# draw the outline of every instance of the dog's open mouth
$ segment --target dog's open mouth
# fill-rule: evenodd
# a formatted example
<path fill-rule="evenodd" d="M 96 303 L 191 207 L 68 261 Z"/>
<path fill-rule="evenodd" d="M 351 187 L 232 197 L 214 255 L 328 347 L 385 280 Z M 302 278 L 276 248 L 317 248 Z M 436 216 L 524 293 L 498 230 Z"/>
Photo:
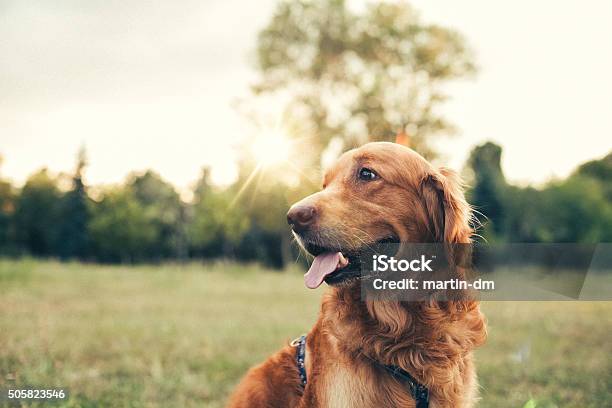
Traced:
<path fill-rule="evenodd" d="M 305 247 L 309 253 L 315 256 L 315 257 L 308 271 L 304 276 L 305 285 L 310 289 L 314 289 L 320 286 L 324 280 L 329 285 L 337 284 L 352 279 L 357 279 L 360 277 L 361 265 L 361 256 L 364 251 L 357 250 L 347 251 L 323 247 L 316 245 L 306 243 Z M 397 242 L 396 238 L 388 238 L 376 242 L 376 244 L 381 244 Z"/>
<path fill-rule="evenodd" d="M 314 289 L 321 285 L 324 280 L 328 279 L 350 265 L 353 266 L 358 260 L 351 260 L 340 251 L 327 250 L 323 248 L 318 247 L 316 248 L 309 248 L 309 252 L 313 253 L 315 257 L 308 271 L 304 276 L 305 285 L 309 288 Z"/>

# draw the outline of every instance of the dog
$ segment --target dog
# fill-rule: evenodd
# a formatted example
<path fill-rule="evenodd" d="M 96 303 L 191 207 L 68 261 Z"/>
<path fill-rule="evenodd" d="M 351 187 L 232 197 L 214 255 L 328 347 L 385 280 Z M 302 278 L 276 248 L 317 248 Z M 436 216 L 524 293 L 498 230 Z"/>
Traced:
<path fill-rule="evenodd" d="M 325 282 L 329 287 L 323 298 L 318 320 L 308 334 L 283 348 L 263 363 L 249 370 L 230 398 L 228 407 L 340 407 L 473 407 L 478 399 L 476 373 L 472 351 L 486 340 L 486 322 L 476 300 L 404 302 L 398 301 L 370 301 L 362 299 L 356 255 L 366 245 L 393 240 L 403 243 L 470 243 L 474 232 L 471 226 L 471 209 L 464 197 L 458 175 L 447 169 L 436 169 L 416 152 L 399 144 L 376 142 L 345 152 L 324 175 L 322 190 L 294 204 L 286 216 L 295 236 L 303 248 L 315 257 L 305 279 L 306 286 L 314 288 Z"/>

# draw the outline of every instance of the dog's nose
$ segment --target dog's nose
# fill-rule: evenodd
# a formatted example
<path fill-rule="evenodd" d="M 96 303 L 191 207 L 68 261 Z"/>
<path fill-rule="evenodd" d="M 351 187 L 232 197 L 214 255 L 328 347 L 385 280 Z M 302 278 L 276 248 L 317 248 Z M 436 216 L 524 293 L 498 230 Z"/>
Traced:
<path fill-rule="evenodd" d="M 313 206 L 301 205 L 291 207 L 287 214 L 287 218 L 288 224 L 292 226 L 293 230 L 297 232 L 305 229 L 313 223 L 316 217 L 316 211 Z"/>

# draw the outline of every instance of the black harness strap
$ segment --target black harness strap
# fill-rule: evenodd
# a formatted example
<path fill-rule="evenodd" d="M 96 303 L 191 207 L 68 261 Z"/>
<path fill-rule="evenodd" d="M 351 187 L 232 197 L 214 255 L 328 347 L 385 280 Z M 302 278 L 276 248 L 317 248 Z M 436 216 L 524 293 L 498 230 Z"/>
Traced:
<path fill-rule="evenodd" d="M 305 387 L 307 383 L 307 378 L 305 366 L 306 337 L 306 335 L 302 335 L 302 336 L 296 339 L 291 342 L 291 346 L 296 347 L 296 362 L 298 369 L 302 387 Z"/>
<path fill-rule="evenodd" d="M 429 393 L 427 388 L 423 385 L 419 383 L 405 370 L 397 366 L 391 365 L 385 365 L 375 362 L 380 366 L 393 375 L 397 379 L 408 384 L 408 387 L 412 396 L 415 400 L 416 404 L 416 408 L 428 408 L 429 404 Z"/>
<path fill-rule="evenodd" d="M 367 357 L 377 365 L 383 368 L 395 378 L 402 382 L 406 383 L 410 392 L 416 403 L 416 408 L 429 408 L 429 393 L 427 388 L 421 384 L 411 375 L 405 370 L 400 367 L 392 365 L 384 365 L 369 357 Z M 302 386 L 305 387 L 307 383 L 307 379 L 305 365 L 305 358 L 306 336 L 305 334 L 291 342 L 291 346 L 296 347 L 296 362 Z"/>

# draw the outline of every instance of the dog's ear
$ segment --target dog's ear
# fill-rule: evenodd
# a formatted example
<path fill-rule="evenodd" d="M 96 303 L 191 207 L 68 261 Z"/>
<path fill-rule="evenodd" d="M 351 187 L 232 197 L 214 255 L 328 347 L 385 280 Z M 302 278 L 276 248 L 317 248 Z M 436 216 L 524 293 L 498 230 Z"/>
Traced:
<path fill-rule="evenodd" d="M 423 204 L 429 223 L 430 232 L 436 242 L 443 242 L 449 262 L 454 265 L 453 269 L 456 277 L 464 279 L 471 275 L 471 245 L 462 245 L 471 243 L 471 238 L 473 230 L 470 224 L 471 218 L 471 208 L 465 199 L 462 182 L 457 174 L 450 169 L 442 168 L 437 172 L 422 179 L 421 188 Z M 450 290 L 447 294 L 447 302 L 435 303 L 434 311 L 444 308 L 452 320 L 464 320 L 470 323 L 468 332 L 473 339 L 473 344 L 481 344 L 486 336 L 486 330 L 483 318 L 478 309 L 478 303 L 469 292 Z"/>
<path fill-rule="evenodd" d="M 437 173 L 428 175 L 421 181 L 421 190 L 423 205 L 428 217 L 430 231 L 435 241 L 451 243 L 470 243 L 473 231 L 470 225 L 471 209 L 464 196 L 462 183 L 457 173 L 449 169 L 441 168 Z"/>

